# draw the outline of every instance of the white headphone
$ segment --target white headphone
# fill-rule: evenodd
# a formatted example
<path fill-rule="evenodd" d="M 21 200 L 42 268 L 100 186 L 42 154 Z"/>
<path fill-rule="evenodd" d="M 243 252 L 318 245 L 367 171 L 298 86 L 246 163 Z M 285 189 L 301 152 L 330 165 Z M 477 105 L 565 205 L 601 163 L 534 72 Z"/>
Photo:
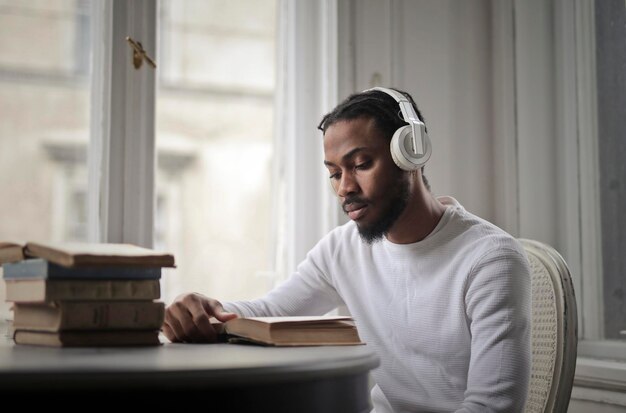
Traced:
<path fill-rule="evenodd" d="M 365 92 L 375 90 L 383 92 L 391 96 L 398 102 L 403 118 L 409 125 L 403 126 L 396 130 L 390 143 L 390 151 L 393 159 L 397 166 L 403 170 L 408 171 L 419 169 L 427 162 L 430 157 L 432 150 L 430 140 L 426 132 L 424 123 L 419 119 L 413 106 L 406 96 L 394 90 L 381 87 L 375 87 L 370 89 L 365 90 Z"/>

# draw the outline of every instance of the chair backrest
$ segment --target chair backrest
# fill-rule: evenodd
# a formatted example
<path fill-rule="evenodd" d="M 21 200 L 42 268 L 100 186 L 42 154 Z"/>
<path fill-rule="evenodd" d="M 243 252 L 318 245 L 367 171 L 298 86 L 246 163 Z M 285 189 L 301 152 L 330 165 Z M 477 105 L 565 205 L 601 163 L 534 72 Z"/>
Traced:
<path fill-rule="evenodd" d="M 569 270 L 565 261 L 557 251 L 548 245 L 540 242 L 526 239 L 520 239 L 528 258 L 531 270 L 532 306 L 531 332 L 532 358 L 531 375 L 525 413 L 539 413 L 566 412 L 569 404 L 575 371 L 577 348 L 577 309 L 573 286 Z"/>

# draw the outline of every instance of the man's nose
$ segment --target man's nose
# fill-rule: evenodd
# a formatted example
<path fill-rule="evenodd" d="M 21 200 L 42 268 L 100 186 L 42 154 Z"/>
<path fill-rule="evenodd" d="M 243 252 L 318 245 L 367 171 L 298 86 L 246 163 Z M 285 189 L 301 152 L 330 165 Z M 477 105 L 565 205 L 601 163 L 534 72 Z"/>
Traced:
<path fill-rule="evenodd" d="M 358 184 L 355 178 L 352 174 L 348 173 L 344 173 L 341 178 L 339 186 L 337 190 L 337 196 L 344 197 L 350 194 L 358 192 Z"/>

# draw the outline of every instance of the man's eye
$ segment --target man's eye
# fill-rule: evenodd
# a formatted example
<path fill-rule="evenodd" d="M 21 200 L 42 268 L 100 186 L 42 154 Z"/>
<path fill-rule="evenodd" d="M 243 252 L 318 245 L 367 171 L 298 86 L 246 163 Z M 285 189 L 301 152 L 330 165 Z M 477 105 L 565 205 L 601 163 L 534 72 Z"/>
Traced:
<path fill-rule="evenodd" d="M 371 162 L 372 161 L 367 161 L 356 165 L 355 168 L 355 169 L 359 170 L 366 169 L 370 166 Z"/>
<path fill-rule="evenodd" d="M 328 177 L 332 180 L 334 180 L 339 179 L 340 175 L 341 174 L 337 172 L 337 173 L 332 174 Z"/>

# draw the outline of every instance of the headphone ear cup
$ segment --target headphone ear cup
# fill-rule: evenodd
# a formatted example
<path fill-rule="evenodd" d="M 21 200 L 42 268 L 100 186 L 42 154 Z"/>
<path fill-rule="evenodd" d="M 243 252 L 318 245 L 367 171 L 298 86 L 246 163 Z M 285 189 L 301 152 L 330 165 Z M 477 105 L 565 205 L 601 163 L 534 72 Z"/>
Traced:
<path fill-rule="evenodd" d="M 428 160 L 432 152 L 432 147 L 428 135 L 424 132 L 424 154 L 420 155 L 416 155 L 413 151 L 412 136 L 412 130 L 411 126 L 407 125 L 396 130 L 390 143 L 390 151 L 393 160 L 400 169 L 407 171 L 415 170 L 421 168 Z"/>

